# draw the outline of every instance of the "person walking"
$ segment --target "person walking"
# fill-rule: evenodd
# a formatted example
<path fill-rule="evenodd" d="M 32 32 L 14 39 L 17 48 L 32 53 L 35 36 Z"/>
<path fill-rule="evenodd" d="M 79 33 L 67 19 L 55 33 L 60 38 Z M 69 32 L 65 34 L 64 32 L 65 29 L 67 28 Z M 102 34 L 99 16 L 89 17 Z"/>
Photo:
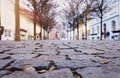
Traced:
<path fill-rule="evenodd" d="M 110 38 L 110 32 L 108 30 L 106 34 L 108 41 Z"/>

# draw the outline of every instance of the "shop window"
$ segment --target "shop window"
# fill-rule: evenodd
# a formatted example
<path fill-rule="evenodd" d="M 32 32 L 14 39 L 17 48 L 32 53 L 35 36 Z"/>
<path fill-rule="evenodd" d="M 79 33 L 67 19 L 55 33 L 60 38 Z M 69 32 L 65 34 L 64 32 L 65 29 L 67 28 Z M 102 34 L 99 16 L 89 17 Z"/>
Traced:
<path fill-rule="evenodd" d="M 112 31 L 115 31 L 116 23 L 114 19 L 112 22 Z"/>

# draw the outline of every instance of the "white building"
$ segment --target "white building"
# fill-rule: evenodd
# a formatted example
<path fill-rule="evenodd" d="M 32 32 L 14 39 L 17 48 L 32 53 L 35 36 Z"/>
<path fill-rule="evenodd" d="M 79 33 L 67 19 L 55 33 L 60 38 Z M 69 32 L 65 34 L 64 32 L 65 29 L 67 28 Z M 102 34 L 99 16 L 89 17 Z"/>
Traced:
<path fill-rule="evenodd" d="M 119 38 L 120 40 L 120 0 L 109 0 L 111 1 L 107 4 L 111 5 L 108 7 L 112 8 L 110 11 L 105 14 L 104 13 L 103 20 L 103 27 L 102 32 L 104 33 L 102 38 L 105 39 L 109 39 L 107 38 L 112 39 Z M 101 32 L 100 27 L 100 19 L 99 18 L 95 18 L 97 19 L 90 20 L 90 39 L 96 40 L 100 38 L 100 32 L 101 34 L 100 30 Z M 110 35 L 108 37 L 107 34 L 109 31 Z M 104 35 L 106 31 L 106 36 L 104 36 Z"/>
<path fill-rule="evenodd" d="M 0 9 L 1 7 L 1 26 L 4 26 L 4 32 L 2 36 L 2 40 L 14 40 L 15 36 L 15 11 L 14 6 L 15 0 L 0 0 L 1 2 Z M 30 19 L 33 19 L 33 15 L 29 14 L 31 12 L 25 9 L 20 7 L 20 36 L 21 40 L 29 40 L 33 39 L 33 29 L 34 31 L 33 26 L 33 21 Z M 36 33 L 39 33 L 40 31 L 40 27 L 38 24 L 36 27 Z M 21 1 L 23 0 L 19 0 Z"/>

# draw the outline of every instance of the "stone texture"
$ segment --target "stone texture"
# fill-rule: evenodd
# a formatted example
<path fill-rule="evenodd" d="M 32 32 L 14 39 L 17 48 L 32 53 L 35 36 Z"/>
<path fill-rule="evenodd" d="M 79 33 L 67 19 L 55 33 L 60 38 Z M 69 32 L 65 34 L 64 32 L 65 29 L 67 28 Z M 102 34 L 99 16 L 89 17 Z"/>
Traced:
<path fill-rule="evenodd" d="M 21 69 L 29 67 L 34 67 L 38 69 L 46 68 L 47 69 L 49 67 L 50 63 L 50 61 L 41 60 L 37 59 L 39 60 L 29 59 L 24 59 L 22 60 L 17 60 L 8 67 L 11 69 L 15 69 L 13 68 Z"/>
<path fill-rule="evenodd" d="M 58 50 L 59 54 L 57 55 L 76 55 L 81 54 L 79 52 L 75 52 L 74 49 L 61 49 L 63 50 Z"/>
<path fill-rule="evenodd" d="M 6 58 L 10 59 L 11 58 L 10 55 L 3 53 L 5 54 L 0 54 L 0 59 L 8 59 Z"/>
<path fill-rule="evenodd" d="M 15 60 L 13 59 L 8 59 L 4 60 L 0 60 L 0 69 L 2 69 L 9 65 L 10 64 Z"/>
<path fill-rule="evenodd" d="M 80 78 L 80 76 L 83 78 L 120 78 L 120 74 L 119 76 L 120 70 L 120 41 L 105 41 L 107 40 L 101 41 L 79 41 L 81 40 L 73 41 L 67 41 L 49 40 L 45 40 L 47 41 L 41 40 L 37 40 L 35 41 L 22 41 L 18 42 L 12 41 L 0 41 L 0 78 Z"/>
<path fill-rule="evenodd" d="M 120 73 L 120 68 L 119 70 L 117 69 L 118 70 L 116 73 L 116 68 L 115 70 L 114 68 L 115 71 L 111 71 L 113 70 L 113 68 L 109 69 L 110 70 L 105 70 L 105 67 L 104 69 L 99 67 L 87 67 L 89 68 L 77 69 L 76 72 L 84 78 L 120 78 L 120 74 L 117 74 Z"/>
<path fill-rule="evenodd" d="M 62 69 L 53 71 L 49 71 L 44 74 L 43 73 L 41 78 L 74 78 L 72 73 L 70 69 L 66 68 L 64 68 Z"/>
<path fill-rule="evenodd" d="M 31 59 L 39 55 L 37 54 L 15 54 L 10 56 L 12 57 L 10 58 L 19 59 Z"/>
<path fill-rule="evenodd" d="M 95 57 L 91 55 L 69 55 L 69 58 L 72 60 L 82 60 L 83 61 L 84 60 L 88 60 L 95 59 Z"/>
<path fill-rule="evenodd" d="M 53 71 L 49 71 L 43 74 L 39 74 L 36 72 L 30 72 L 26 71 L 28 72 L 25 71 L 21 72 L 22 71 L 17 71 L 9 75 L 7 75 L 1 78 L 74 78 L 72 73 L 70 69 L 66 68 L 62 69 Z"/>
<path fill-rule="evenodd" d="M 40 75 L 36 73 L 38 72 L 30 72 L 26 71 L 28 72 L 24 71 L 15 71 L 17 72 L 13 72 L 12 74 L 1 77 L 4 78 L 42 78 L 38 76 Z"/>
<path fill-rule="evenodd" d="M 5 75 L 7 75 L 11 73 L 11 72 L 6 70 L 2 70 L 1 72 L 0 70 L 0 78 L 1 78 Z"/>
<path fill-rule="evenodd" d="M 67 67 L 72 69 L 81 68 L 87 67 L 100 66 L 100 64 L 99 63 L 95 63 L 91 61 L 88 60 L 84 61 L 71 60 L 67 60 L 65 61 L 55 61 L 55 66 L 58 68 L 66 68 Z"/>
<path fill-rule="evenodd" d="M 61 60 L 65 60 L 66 59 L 65 56 L 53 55 L 42 55 L 36 59 L 45 60 L 54 61 Z"/>
<path fill-rule="evenodd" d="M 48 49 L 45 48 L 43 51 L 38 51 L 33 54 L 35 54 L 48 55 L 56 55 L 57 54 L 57 50 L 56 52 L 55 50 L 50 48 Z"/>

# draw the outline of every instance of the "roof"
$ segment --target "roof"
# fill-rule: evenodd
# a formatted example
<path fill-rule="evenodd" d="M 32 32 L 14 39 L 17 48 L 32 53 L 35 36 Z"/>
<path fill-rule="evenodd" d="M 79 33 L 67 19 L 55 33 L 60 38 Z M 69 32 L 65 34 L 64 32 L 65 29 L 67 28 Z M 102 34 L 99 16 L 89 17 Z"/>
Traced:
<path fill-rule="evenodd" d="M 20 14 L 21 14 L 27 17 L 28 18 L 33 20 L 34 18 L 34 13 L 24 8 L 20 7 Z"/>

